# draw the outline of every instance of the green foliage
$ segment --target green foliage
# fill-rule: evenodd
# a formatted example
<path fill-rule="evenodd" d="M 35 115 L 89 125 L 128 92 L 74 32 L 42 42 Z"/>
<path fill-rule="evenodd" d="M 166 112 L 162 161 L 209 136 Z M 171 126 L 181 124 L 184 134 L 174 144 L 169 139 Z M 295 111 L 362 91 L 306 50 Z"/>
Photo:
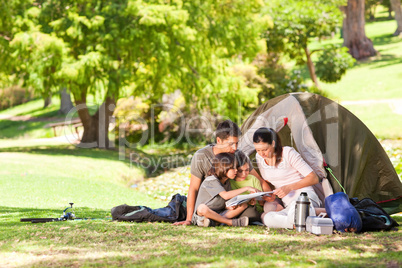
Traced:
<path fill-rule="evenodd" d="M 255 81 L 261 86 L 261 90 L 258 94 L 258 98 L 259 104 L 265 103 L 268 100 L 277 96 L 288 93 L 295 92 L 305 91 L 309 88 L 303 83 L 303 81 L 300 70 L 288 71 L 280 62 L 280 57 L 278 53 L 271 53 L 269 54 L 260 54 L 255 58 L 254 64 L 258 69 L 258 77 L 259 79 Z"/>
<path fill-rule="evenodd" d="M 228 105 L 210 102 L 208 97 L 210 92 L 225 91 L 233 86 L 232 94 L 222 94 L 222 100 L 229 101 L 235 96 L 250 96 L 248 92 L 241 85 L 241 81 L 231 75 L 227 60 L 234 56 L 253 57 L 259 49 L 258 42 L 259 34 L 270 20 L 257 14 L 262 4 L 258 1 L 245 2 L 238 0 L 234 0 L 224 3 L 215 3 L 215 1 L 173 1 L 168 4 L 163 1 L 104 1 L 101 5 L 96 1 L 85 1 L 85 4 L 75 1 L 46 1 L 43 5 L 40 19 L 46 31 L 55 33 L 66 42 L 71 49 L 70 58 L 64 64 L 59 76 L 65 80 L 75 97 L 80 98 L 80 93 L 108 94 L 117 98 L 121 89 L 126 86 L 132 88 L 135 94 L 144 96 L 151 101 L 159 100 L 163 93 L 168 93 L 180 88 L 185 95 L 187 101 L 194 101 L 194 96 L 201 96 L 195 100 L 199 104 L 208 103 L 221 111 L 227 109 Z M 59 12 L 52 12 L 55 8 Z"/>
<path fill-rule="evenodd" d="M 28 31 L 34 26 L 29 19 L 25 14 L 25 11 L 31 7 L 34 1 L 32 0 L 7 0 L 5 1 L 1 1 L 0 8 L 0 73 L 3 72 L 8 75 L 10 70 L 14 63 L 11 56 L 12 52 L 10 48 L 10 42 L 14 37 L 15 34 L 21 31 Z M 34 12 L 30 12 L 30 17 L 36 13 Z M 3 79 L 5 77 L 0 77 Z"/>
<path fill-rule="evenodd" d="M 15 82 L 22 78 L 26 85 L 31 87 L 46 97 L 53 91 L 58 91 L 60 86 L 66 87 L 72 92 L 74 99 L 85 103 L 88 95 L 94 95 L 98 99 L 110 98 L 115 101 L 120 97 L 126 97 L 130 94 L 141 97 L 151 103 L 159 102 L 162 95 L 180 89 L 187 103 L 200 110 L 207 105 L 217 112 L 236 119 L 237 100 L 241 99 L 245 106 L 256 101 L 258 91 L 245 86 L 243 78 L 237 76 L 232 70 L 233 65 L 251 60 L 261 48 L 259 43 L 261 32 L 268 27 L 271 22 L 269 16 L 261 15 L 263 2 L 256 0 L 249 1 L 233 0 L 223 2 L 209 1 L 177 1 L 147 0 L 100 1 L 95 0 L 83 1 L 66 1 L 44 0 L 39 2 L 14 0 L 2 8 L 9 10 L 3 21 L 14 21 L 0 26 L 0 34 L 7 32 L 8 39 L 1 39 L 0 49 L 13 51 L 13 68 L 8 69 L 7 75 L 17 74 Z M 221 93 L 220 99 L 213 98 L 217 93 Z"/>
<path fill-rule="evenodd" d="M 344 47 L 338 49 L 334 49 L 333 47 L 328 49 L 324 49 L 320 54 L 316 63 L 316 73 L 319 78 L 323 81 L 329 83 L 334 83 L 341 79 L 341 77 L 345 74 L 347 69 L 353 67 L 355 60 L 348 52 L 348 48 Z"/>
<path fill-rule="evenodd" d="M 285 1 L 270 1 L 267 4 L 269 12 L 273 16 L 274 24 L 272 28 L 267 30 L 265 37 L 267 41 L 267 48 L 268 52 L 281 52 L 287 54 L 290 58 L 295 60 L 300 66 L 306 62 L 305 51 L 311 39 L 316 38 L 321 39 L 334 33 L 341 24 L 342 20 L 341 12 L 338 7 L 339 1 L 321 1 L 311 0 L 305 1 L 297 0 Z"/>
<path fill-rule="evenodd" d="M 273 27 L 268 29 L 265 35 L 267 44 L 267 52 L 284 55 L 295 61 L 297 65 L 301 66 L 307 63 L 309 67 L 311 78 L 317 87 L 319 87 L 314 70 L 314 64 L 311 59 L 311 55 L 316 51 L 310 51 L 309 46 L 314 39 L 322 40 L 333 35 L 341 25 L 342 19 L 342 15 L 339 6 L 345 1 L 322 1 L 310 0 L 306 1 L 296 0 L 290 1 L 269 1 L 267 4 L 267 12 L 273 15 L 274 22 Z M 333 66 L 328 66 L 328 70 L 323 70 L 327 65 L 320 65 L 321 74 L 325 73 L 325 77 L 326 81 L 338 81 L 345 71 L 345 67 L 349 66 L 348 62 L 345 63 L 346 57 L 343 52 L 325 52 L 320 60 L 328 60 L 328 54 L 339 54 L 344 60 L 332 61 Z M 331 76 L 332 68 L 337 68 L 335 75 Z M 295 85 L 292 89 L 288 89 L 288 91 L 295 91 Z M 287 83 L 294 81 L 294 79 L 290 79 Z"/>
<path fill-rule="evenodd" d="M 66 50 L 64 42 L 60 39 L 52 35 L 42 33 L 40 32 L 35 31 L 31 32 L 18 32 L 10 44 L 11 49 L 13 50 L 14 66 L 15 70 L 20 76 L 24 77 L 24 85 L 33 89 L 44 97 L 48 97 L 52 92 L 57 92 L 59 89 L 59 81 L 56 74 L 58 70 L 60 70 Z"/>

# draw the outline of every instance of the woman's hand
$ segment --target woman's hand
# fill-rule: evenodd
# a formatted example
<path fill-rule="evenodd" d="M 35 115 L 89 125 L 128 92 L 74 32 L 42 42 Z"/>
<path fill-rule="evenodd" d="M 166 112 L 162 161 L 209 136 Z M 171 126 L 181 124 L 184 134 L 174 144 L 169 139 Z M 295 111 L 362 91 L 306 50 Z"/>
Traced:
<path fill-rule="evenodd" d="M 279 189 L 274 190 L 274 193 L 280 198 L 282 198 L 286 196 L 289 192 L 293 190 L 291 186 L 292 185 L 287 185 L 283 186 L 278 188 Z"/>

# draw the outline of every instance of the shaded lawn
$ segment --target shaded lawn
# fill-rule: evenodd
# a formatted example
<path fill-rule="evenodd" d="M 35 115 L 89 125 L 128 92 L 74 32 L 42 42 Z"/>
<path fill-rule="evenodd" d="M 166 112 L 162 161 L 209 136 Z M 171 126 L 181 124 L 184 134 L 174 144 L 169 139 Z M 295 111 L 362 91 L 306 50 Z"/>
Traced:
<path fill-rule="evenodd" d="M 32 215 L 58 214 L 55 210 L 0 207 L 0 263 L 9 266 L 32 267 L 124 266 L 159 267 L 188 266 L 243 267 L 288 266 L 309 267 L 313 265 L 320 267 L 354 267 L 358 266 L 377 267 L 397 267 L 402 265 L 402 257 L 401 231 L 358 234 L 335 234 L 327 236 L 318 236 L 306 233 L 298 233 L 293 230 L 276 230 L 258 226 L 243 228 L 224 227 L 206 228 L 191 226 L 173 226 L 168 223 L 136 223 L 114 222 L 108 220 L 74 221 L 39 224 L 19 223 L 18 219 L 28 213 Z M 88 215 L 101 217 L 106 215 L 108 211 L 85 208 L 80 211 Z M 397 221 L 402 222 L 402 217 L 396 217 Z"/>
<path fill-rule="evenodd" d="M 2 193 L 0 211 L 0 266 L 13 267 L 59 267 L 134 266 L 143 267 L 168 266 L 259 267 L 271 266 L 326 267 L 354 267 L 358 266 L 377 267 L 401 266 L 402 262 L 400 253 L 402 249 L 401 238 L 402 231 L 361 234 L 335 234 L 328 236 L 318 236 L 306 233 L 297 233 L 293 230 L 272 230 L 259 226 L 252 226 L 245 228 L 218 227 L 212 228 L 173 226 L 168 223 L 120 223 L 104 219 L 110 216 L 110 208 L 125 203 L 132 205 L 146 205 L 154 208 L 166 206 L 167 202 L 155 200 L 143 191 L 133 191 L 125 186 L 125 181 L 120 174 L 134 172 L 134 176 L 138 170 L 132 170 L 127 161 L 117 161 L 117 152 L 101 150 L 83 150 L 68 146 L 43 146 L 30 148 L 21 147 L 2 149 L 0 153 L 0 161 L 3 167 L 0 171 L 0 186 Z M 40 224 L 20 223 L 19 218 L 40 217 L 60 217 L 63 209 L 68 206 L 68 202 L 75 202 L 74 210 L 77 217 L 93 217 L 101 220 L 56 222 Z M 163 187 L 163 176 L 153 183 Z M 395 217 L 401 224 L 402 217 Z"/>
<path fill-rule="evenodd" d="M 0 139 L 24 139 L 29 138 L 33 139 L 38 138 L 50 138 L 54 136 L 52 128 L 44 128 L 50 122 L 42 122 L 38 121 L 34 122 L 28 121 L 20 121 L 4 120 L 0 120 Z"/>

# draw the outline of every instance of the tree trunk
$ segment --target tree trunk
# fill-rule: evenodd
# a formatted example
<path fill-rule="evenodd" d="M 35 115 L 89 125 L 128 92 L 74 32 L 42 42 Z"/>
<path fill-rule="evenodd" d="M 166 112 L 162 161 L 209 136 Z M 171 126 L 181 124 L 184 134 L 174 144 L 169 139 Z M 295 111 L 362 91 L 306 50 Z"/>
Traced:
<path fill-rule="evenodd" d="M 109 140 L 108 135 L 108 130 L 110 119 L 113 113 L 115 106 L 115 99 L 110 97 L 106 97 L 105 102 L 100 106 L 98 110 L 95 114 L 91 116 L 88 109 L 85 96 L 81 96 L 81 100 L 76 98 L 76 105 L 78 113 L 84 128 L 84 132 L 82 137 L 81 142 L 78 146 L 82 148 L 109 148 L 114 147 L 114 142 Z"/>
<path fill-rule="evenodd" d="M 59 113 L 64 114 L 68 114 L 69 111 L 74 107 L 72 101 L 71 102 L 71 97 L 69 93 L 68 94 L 66 88 L 63 88 L 60 92 L 60 99 L 61 101 Z"/>
<path fill-rule="evenodd" d="M 311 59 L 311 55 L 308 48 L 306 46 L 304 49 L 306 55 L 307 61 L 308 71 L 309 69 L 310 76 L 316 87 L 320 90 L 321 90 L 320 86 L 319 85 L 315 71 L 315 67 L 314 64 Z"/>
<path fill-rule="evenodd" d="M 45 108 L 49 106 L 52 102 L 52 96 L 50 95 L 46 97 L 44 97 L 44 104 L 43 108 Z"/>
<path fill-rule="evenodd" d="M 392 9 L 394 11 L 395 15 L 395 19 L 397 22 L 397 28 L 394 34 L 392 35 L 397 36 L 399 36 L 402 32 L 402 13 L 401 4 L 400 0 L 390 0 Z"/>
<path fill-rule="evenodd" d="M 366 36 L 365 31 L 365 17 L 364 8 L 365 0 L 348 0 L 348 4 L 345 11 L 346 15 L 343 32 L 344 42 L 344 46 L 349 47 L 349 53 L 356 59 L 361 59 L 376 55 L 376 50 L 374 49 L 372 41 Z"/>
<path fill-rule="evenodd" d="M 389 12 L 388 19 L 392 19 L 393 18 L 392 15 L 392 9 L 391 4 L 388 8 L 388 14 Z"/>

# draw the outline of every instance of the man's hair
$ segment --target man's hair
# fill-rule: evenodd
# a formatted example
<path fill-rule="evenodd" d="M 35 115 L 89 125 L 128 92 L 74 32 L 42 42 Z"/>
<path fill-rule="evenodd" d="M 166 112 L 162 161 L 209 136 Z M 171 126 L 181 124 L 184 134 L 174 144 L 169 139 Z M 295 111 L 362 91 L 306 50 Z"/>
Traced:
<path fill-rule="evenodd" d="M 234 154 L 228 153 L 220 153 L 215 156 L 212 162 L 212 166 L 208 173 L 209 176 L 213 175 L 217 177 L 218 179 L 222 179 L 225 178 L 228 171 L 233 168 L 236 168 L 236 162 Z"/>
<path fill-rule="evenodd" d="M 218 138 L 218 137 L 222 140 L 224 140 L 232 136 L 233 137 L 238 137 L 241 135 L 241 131 L 237 124 L 233 122 L 230 120 L 226 120 L 218 124 L 216 131 L 216 138 Z"/>

